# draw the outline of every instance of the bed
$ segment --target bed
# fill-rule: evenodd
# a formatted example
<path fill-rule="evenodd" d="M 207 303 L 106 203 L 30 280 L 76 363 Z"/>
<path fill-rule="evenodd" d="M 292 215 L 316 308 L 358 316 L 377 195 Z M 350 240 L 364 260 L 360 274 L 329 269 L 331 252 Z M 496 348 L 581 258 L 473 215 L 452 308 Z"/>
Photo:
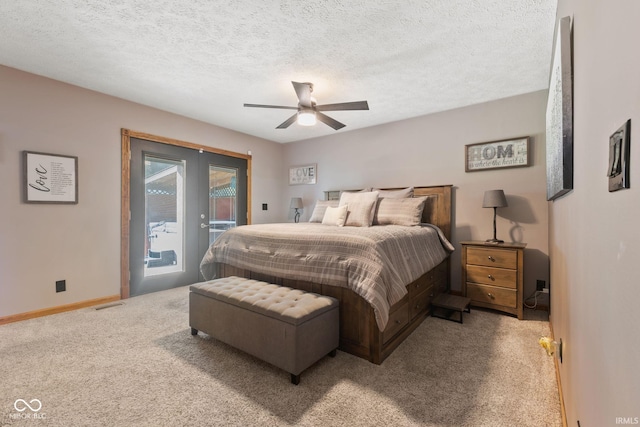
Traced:
<path fill-rule="evenodd" d="M 449 242 L 451 230 L 451 186 L 413 187 L 413 199 L 404 201 L 415 204 L 420 198 L 424 200 L 420 225 L 409 227 L 385 222 L 380 204 L 380 225 L 369 227 L 339 227 L 318 223 L 260 224 L 240 227 L 227 231 L 209 248 L 201 263 L 201 270 L 205 279 L 233 276 L 245 277 L 335 297 L 340 301 L 340 349 L 379 364 L 428 316 L 431 300 L 449 286 L 450 268 L 449 254 L 454 249 Z M 340 197 L 340 192 L 327 192 L 328 199 Z M 397 189 L 383 189 L 380 194 L 392 194 Z M 349 211 L 349 216 L 355 218 L 355 212 Z"/>

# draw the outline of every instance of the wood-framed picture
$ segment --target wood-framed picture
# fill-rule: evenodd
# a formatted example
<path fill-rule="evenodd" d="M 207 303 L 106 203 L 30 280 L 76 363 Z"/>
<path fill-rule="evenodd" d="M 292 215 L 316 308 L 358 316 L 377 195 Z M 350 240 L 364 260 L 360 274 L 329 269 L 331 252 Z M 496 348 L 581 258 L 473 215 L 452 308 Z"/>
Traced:
<path fill-rule="evenodd" d="M 78 158 L 74 156 L 61 155 L 28 151 L 23 151 L 24 191 L 24 202 L 32 203 L 78 204 Z"/>
<path fill-rule="evenodd" d="M 573 189 L 573 125 L 572 78 L 571 17 L 564 17 L 558 21 L 556 39 L 554 43 L 554 47 L 546 113 L 546 150 L 547 184 L 547 201 L 555 200 Z"/>
<path fill-rule="evenodd" d="M 530 137 L 526 136 L 516 138 L 494 141 L 465 145 L 465 171 L 469 172 L 493 169 L 504 168 L 525 167 L 530 165 L 529 149 L 530 143 Z"/>
<path fill-rule="evenodd" d="M 609 192 L 613 192 L 621 189 L 630 188 L 630 184 L 629 179 L 630 175 L 629 171 L 630 153 L 630 132 L 631 120 L 629 119 L 615 132 L 610 136 L 609 143 L 609 166 L 607 171 Z"/>
<path fill-rule="evenodd" d="M 316 184 L 317 174 L 317 164 L 310 164 L 308 165 L 294 166 L 289 168 L 289 185 L 312 184 Z"/>

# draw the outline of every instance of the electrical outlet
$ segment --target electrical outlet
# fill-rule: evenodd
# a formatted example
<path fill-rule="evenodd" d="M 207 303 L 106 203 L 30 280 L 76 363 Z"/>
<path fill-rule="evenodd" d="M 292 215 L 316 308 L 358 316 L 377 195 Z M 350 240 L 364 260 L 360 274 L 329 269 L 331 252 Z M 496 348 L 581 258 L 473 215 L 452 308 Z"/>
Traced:
<path fill-rule="evenodd" d="M 267 203 L 263 203 L 262 206 L 262 210 L 264 211 L 268 210 L 268 205 Z"/>
<path fill-rule="evenodd" d="M 56 293 L 66 291 L 66 280 L 60 280 L 55 282 L 56 286 Z"/>
<path fill-rule="evenodd" d="M 545 281 L 543 280 L 537 280 L 536 283 L 536 290 L 539 291 L 543 291 L 543 290 L 545 287 Z"/>

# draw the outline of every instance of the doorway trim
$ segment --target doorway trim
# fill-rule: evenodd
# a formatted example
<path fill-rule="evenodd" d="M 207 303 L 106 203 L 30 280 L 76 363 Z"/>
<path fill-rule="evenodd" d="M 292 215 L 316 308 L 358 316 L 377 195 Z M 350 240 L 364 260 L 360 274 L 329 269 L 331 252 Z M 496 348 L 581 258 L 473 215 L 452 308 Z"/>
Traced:
<path fill-rule="evenodd" d="M 131 216 L 130 207 L 130 176 L 131 144 L 130 139 L 134 138 L 192 149 L 247 160 L 247 224 L 251 224 L 251 174 L 252 156 L 249 155 L 165 137 L 130 130 L 122 128 L 121 131 L 121 263 L 121 274 L 120 295 L 121 299 L 127 299 L 130 295 L 130 267 L 129 263 L 130 247 L 130 220 Z"/>

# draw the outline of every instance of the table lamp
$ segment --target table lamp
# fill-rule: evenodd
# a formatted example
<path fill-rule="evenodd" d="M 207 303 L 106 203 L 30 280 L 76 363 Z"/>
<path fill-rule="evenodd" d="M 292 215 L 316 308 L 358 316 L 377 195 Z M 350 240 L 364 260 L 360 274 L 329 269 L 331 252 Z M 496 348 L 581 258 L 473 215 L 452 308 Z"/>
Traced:
<path fill-rule="evenodd" d="M 294 222 L 298 224 L 300 216 L 301 215 L 300 211 L 303 207 L 302 198 L 298 197 L 295 197 L 291 198 L 290 208 L 295 210 L 294 218 Z"/>
<path fill-rule="evenodd" d="M 497 239 L 496 234 L 496 209 L 499 207 L 506 207 L 508 206 L 506 198 L 503 190 L 490 190 L 485 192 L 483 202 L 483 208 L 494 208 L 493 225 L 493 239 L 487 239 L 486 242 L 491 243 L 504 243 L 504 241 Z"/>

